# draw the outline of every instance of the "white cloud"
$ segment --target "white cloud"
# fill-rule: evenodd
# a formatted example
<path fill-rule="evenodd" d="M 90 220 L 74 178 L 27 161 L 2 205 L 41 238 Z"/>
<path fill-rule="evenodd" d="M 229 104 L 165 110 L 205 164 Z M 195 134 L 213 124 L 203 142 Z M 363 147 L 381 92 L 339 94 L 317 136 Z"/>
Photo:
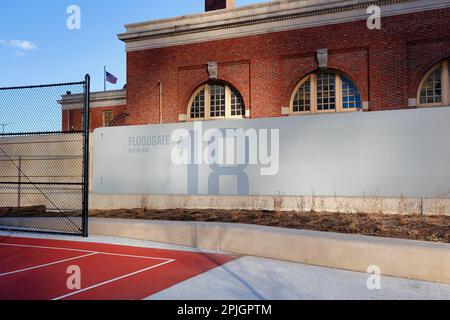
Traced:
<path fill-rule="evenodd" d="M 38 49 L 38 48 L 33 42 L 25 40 L 10 40 L 0 39 L 0 45 L 2 45 L 6 47 L 16 49 L 22 51 L 33 51 Z"/>

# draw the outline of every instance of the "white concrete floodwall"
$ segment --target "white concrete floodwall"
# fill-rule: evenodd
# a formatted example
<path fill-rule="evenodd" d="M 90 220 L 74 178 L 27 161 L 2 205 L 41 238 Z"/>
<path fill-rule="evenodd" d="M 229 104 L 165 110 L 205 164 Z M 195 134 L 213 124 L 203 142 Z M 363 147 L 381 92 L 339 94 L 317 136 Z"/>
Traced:
<path fill-rule="evenodd" d="M 93 185 L 91 208 L 110 209 L 137 207 L 158 208 L 199 208 L 212 207 L 228 209 L 246 209 L 321 210 L 325 211 L 446 214 L 450 213 L 450 107 L 363 113 L 328 114 L 282 118 L 157 125 L 99 129 L 94 132 Z M 217 132 L 225 135 L 227 129 L 236 133 L 239 128 L 248 133 L 245 146 L 246 162 L 252 151 L 251 132 L 256 133 L 256 163 L 239 163 L 238 139 L 232 136 L 235 163 L 231 165 L 213 165 L 205 163 L 175 164 L 172 155 L 175 148 L 186 151 L 190 160 L 202 158 L 202 153 L 214 148 L 225 160 L 230 152 L 229 137 L 221 139 Z M 180 129 L 192 136 L 174 136 Z M 211 143 L 211 136 L 217 137 L 218 144 Z"/>

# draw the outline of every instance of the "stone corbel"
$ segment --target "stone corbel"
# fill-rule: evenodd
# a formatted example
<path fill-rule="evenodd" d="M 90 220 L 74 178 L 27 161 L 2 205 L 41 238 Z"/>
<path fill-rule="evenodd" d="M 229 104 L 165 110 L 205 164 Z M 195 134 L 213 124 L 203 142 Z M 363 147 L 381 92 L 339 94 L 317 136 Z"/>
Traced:
<path fill-rule="evenodd" d="M 209 78 L 212 80 L 216 80 L 218 77 L 218 63 L 216 62 L 208 62 L 208 68 Z"/>
<path fill-rule="evenodd" d="M 317 52 L 317 57 L 320 69 L 324 69 L 328 67 L 328 49 L 326 48 L 322 49 L 318 49 Z"/>

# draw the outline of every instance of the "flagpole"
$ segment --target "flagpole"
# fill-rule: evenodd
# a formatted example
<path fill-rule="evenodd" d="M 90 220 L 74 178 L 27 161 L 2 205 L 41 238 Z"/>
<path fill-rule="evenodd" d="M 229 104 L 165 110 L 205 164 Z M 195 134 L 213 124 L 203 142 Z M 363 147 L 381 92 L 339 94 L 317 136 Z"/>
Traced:
<path fill-rule="evenodd" d="M 106 66 L 104 66 L 104 91 L 106 91 Z"/>

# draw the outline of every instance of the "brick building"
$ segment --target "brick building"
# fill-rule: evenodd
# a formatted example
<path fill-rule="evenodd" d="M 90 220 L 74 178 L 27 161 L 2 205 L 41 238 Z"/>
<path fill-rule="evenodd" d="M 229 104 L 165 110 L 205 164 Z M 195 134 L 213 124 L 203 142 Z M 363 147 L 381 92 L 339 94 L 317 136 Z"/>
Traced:
<path fill-rule="evenodd" d="M 126 89 L 121 90 L 113 90 L 101 92 L 95 92 L 90 94 L 90 106 L 91 110 L 90 115 L 90 126 L 91 130 L 101 127 L 126 125 Z M 62 107 L 62 131 L 81 130 L 83 126 L 83 121 L 84 117 L 83 112 L 83 94 L 72 94 L 68 92 L 59 102 Z"/>
<path fill-rule="evenodd" d="M 126 33 L 118 35 L 126 43 L 127 57 L 127 84 L 125 104 L 125 91 L 92 94 L 92 128 L 109 124 L 105 119 L 116 118 L 115 125 L 135 125 L 221 119 L 293 116 L 329 112 L 379 111 L 383 110 L 450 106 L 449 62 L 450 54 L 450 0 L 314 0 L 282 0 L 235 8 L 232 0 L 206 0 L 206 13 L 126 25 Z M 80 110 L 69 110 L 63 99 L 64 125 L 76 127 L 80 122 Z M 369 28 L 371 14 L 378 11 L 367 11 L 372 4 L 381 8 L 381 29 Z"/>

